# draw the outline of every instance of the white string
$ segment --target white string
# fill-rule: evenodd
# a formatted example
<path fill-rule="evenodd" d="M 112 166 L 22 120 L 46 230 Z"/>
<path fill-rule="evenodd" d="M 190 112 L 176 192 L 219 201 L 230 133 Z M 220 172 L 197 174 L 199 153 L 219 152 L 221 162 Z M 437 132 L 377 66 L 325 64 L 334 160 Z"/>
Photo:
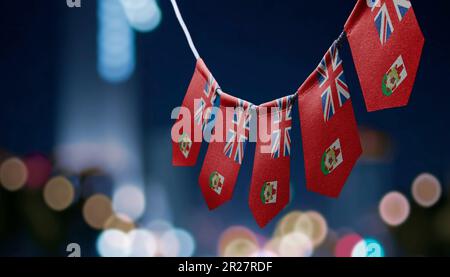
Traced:
<path fill-rule="evenodd" d="M 199 59 L 199 54 L 194 44 L 188 29 L 182 17 L 177 4 L 176 1 L 177 0 L 171 0 L 172 5 L 174 9 L 176 16 L 183 30 L 189 45 L 196 59 Z"/>

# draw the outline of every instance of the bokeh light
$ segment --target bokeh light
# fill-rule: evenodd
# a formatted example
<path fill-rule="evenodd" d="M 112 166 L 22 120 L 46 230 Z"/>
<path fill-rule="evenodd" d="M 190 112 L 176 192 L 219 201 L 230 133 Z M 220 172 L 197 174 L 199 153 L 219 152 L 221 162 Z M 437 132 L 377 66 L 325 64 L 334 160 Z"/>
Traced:
<path fill-rule="evenodd" d="M 280 242 L 279 249 L 279 255 L 282 257 L 310 257 L 313 252 L 313 244 L 308 236 L 301 232 L 292 232 L 282 237 Z"/>
<path fill-rule="evenodd" d="M 439 199 L 441 197 L 442 191 L 441 183 L 439 181 L 436 177 L 428 173 L 423 173 L 416 177 L 412 185 L 412 194 L 414 199 L 420 206 L 425 207 L 430 207 L 434 205 Z"/>
<path fill-rule="evenodd" d="M 104 229 L 116 229 L 120 230 L 124 232 L 128 232 L 132 230 L 136 227 L 132 219 L 127 216 L 128 215 L 122 214 L 113 213 L 105 222 L 103 226 Z"/>
<path fill-rule="evenodd" d="M 175 236 L 173 232 L 170 230 L 168 230 L 161 235 L 159 239 L 159 254 L 164 257 L 176 257 L 179 255 L 180 249 L 180 243 L 177 236 Z"/>
<path fill-rule="evenodd" d="M 143 229 L 135 229 L 127 233 L 130 241 L 130 252 L 129 256 L 134 257 L 152 257 L 156 256 L 158 244 L 157 239 L 153 233 L 147 230 Z"/>
<path fill-rule="evenodd" d="M 51 174 L 52 170 L 52 164 L 50 160 L 45 156 L 41 154 L 34 154 L 28 156 L 24 158 L 24 162 L 27 168 L 28 172 L 27 183 L 26 181 L 27 186 L 33 189 L 37 189 L 42 187 L 48 180 Z"/>
<path fill-rule="evenodd" d="M 406 197 L 402 194 L 398 192 L 390 192 L 383 197 L 379 205 L 379 212 L 382 219 L 385 223 L 391 226 L 396 226 L 400 225 L 405 222 L 409 215 L 410 211 L 410 205 Z"/>
<path fill-rule="evenodd" d="M 101 77 L 105 80 L 113 83 L 122 82 L 128 79 L 134 71 L 135 67 L 135 40 L 134 33 L 127 20 L 124 9 L 119 0 L 99 0 L 98 3 L 98 35 L 97 39 L 98 43 L 98 70 Z"/>
<path fill-rule="evenodd" d="M 118 143 L 106 141 L 96 142 L 84 139 L 74 140 L 75 135 L 81 132 L 88 132 L 93 133 L 94 131 L 89 128 L 87 130 L 74 127 L 80 124 L 87 125 L 86 121 L 91 120 L 88 116 L 84 117 L 78 113 L 73 115 L 69 114 L 64 117 L 65 122 L 74 122 L 72 127 L 70 125 L 62 125 L 60 139 L 64 143 L 55 147 L 55 159 L 59 167 L 69 172 L 78 173 L 91 169 L 101 169 L 107 173 L 111 173 L 124 170 L 126 166 L 128 158 L 128 154 L 124 146 Z M 65 108 L 71 105 L 65 102 L 60 105 Z M 115 126 L 120 132 L 124 132 L 119 126 Z M 106 132 L 104 128 L 98 133 Z M 91 102 L 90 98 L 85 100 Z"/>
<path fill-rule="evenodd" d="M 351 257 L 354 248 L 359 242 L 363 240 L 363 238 L 359 235 L 355 233 L 350 233 L 340 238 L 337 242 L 335 246 L 334 253 L 336 257 Z"/>
<path fill-rule="evenodd" d="M 162 18 L 162 14 L 160 8 L 155 0 L 120 0 L 123 6 L 129 23 L 135 30 L 142 32 L 148 32 L 154 30 L 160 23 Z"/>
<path fill-rule="evenodd" d="M 127 234 L 119 230 L 113 229 L 109 229 L 102 232 L 99 236 L 97 240 L 97 250 L 100 256 L 105 257 L 126 257 L 130 255 L 131 249 L 131 244 L 130 239 Z"/>
<path fill-rule="evenodd" d="M 249 229 L 245 227 L 241 226 L 232 226 L 223 231 L 219 239 L 218 252 L 219 256 L 224 256 L 227 246 L 235 240 L 239 239 L 246 240 L 250 241 L 251 244 L 256 245 L 258 244 L 256 235 Z"/>
<path fill-rule="evenodd" d="M 392 143 L 390 137 L 385 133 L 365 127 L 359 129 L 360 140 L 363 151 L 362 155 L 362 159 L 368 161 L 385 161 L 389 159 L 391 155 L 392 151 Z"/>
<path fill-rule="evenodd" d="M 328 229 L 327 223 L 324 217 L 319 213 L 315 211 L 309 211 L 305 213 L 305 216 L 308 217 L 312 227 L 311 230 L 312 230 L 309 236 L 308 236 L 311 240 L 314 246 L 314 247 L 318 247 L 321 243 L 322 244 L 325 239 L 327 235 Z M 297 227 L 296 230 L 298 230 Z"/>
<path fill-rule="evenodd" d="M 71 182 L 66 178 L 62 176 L 54 177 L 48 181 L 44 188 L 44 192 L 43 193 L 46 204 L 52 209 L 57 211 L 61 211 L 69 207 L 73 202 L 75 195 L 75 191 L 73 186 Z"/>
<path fill-rule="evenodd" d="M 195 242 L 191 234 L 184 230 L 180 229 L 170 229 L 163 234 L 160 239 L 160 255 L 167 257 L 188 257 L 192 256 L 195 250 Z"/>
<path fill-rule="evenodd" d="M 268 250 L 262 249 L 263 250 L 258 250 L 260 251 L 253 253 L 255 254 L 250 255 L 250 257 L 257 257 L 255 258 L 262 257 L 278 257 L 278 254 L 274 252 Z"/>
<path fill-rule="evenodd" d="M 284 216 L 278 223 L 275 230 L 274 235 L 275 238 L 280 238 L 289 234 L 298 232 L 304 234 L 312 242 L 314 247 L 318 247 L 325 239 L 327 234 L 328 228 L 325 218 L 317 211 L 308 211 L 304 212 L 298 211 L 292 211 Z"/>
<path fill-rule="evenodd" d="M 100 194 L 96 194 L 87 199 L 83 207 L 83 216 L 86 222 L 90 226 L 95 229 L 102 229 L 107 221 L 113 213 L 112 205 L 111 201 L 107 196 Z"/>
<path fill-rule="evenodd" d="M 280 220 L 277 224 L 274 234 L 275 237 L 280 237 L 284 235 L 294 231 L 296 227 L 298 220 L 302 215 L 302 211 L 291 211 L 280 219 Z"/>
<path fill-rule="evenodd" d="M 273 237 L 264 244 L 262 251 L 269 253 L 273 253 L 277 256 L 279 255 L 279 251 L 280 247 L 281 237 Z"/>
<path fill-rule="evenodd" d="M 147 224 L 147 227 L 150 231 L 159 236 L 161 236 L 167 231 L 173 228 L 172 224 L 166 220 L 158 219 L 159 220 L 154 220 Z"/>
<path fill-rule="evenodd" d="M 191 233 L 190 233 L 186 230 L 181 229 L 177 229 L 173 231 L 174 234 L 178 239 L 180 246 L 180 250 L 178 256 L 183 257 L 190 257 L 194 255 L 196 245 L 195 241 Z"/>
<path fill-rule="evenodd" d="M 0 166 L 0 181 L 4 188 L 10 191 L 14 191 L 18 190 L 24 186 L 27 180 L 28 174 L 27 168 L 23 161 L 16 157 L 12 157 L 5 160 Z"/>
<path fill-rule="evenodd" d="M 223 252 L 223 257 L 251 257 L 255 253 L 259 252 L 259 248 L 257 244 L 250 240 L 243 238 L 238 238 L 231 241 L 226 246 Z"/>
<path fill-rule="evenodd" d="M 136 186 L 130 185 L 125 185 L 120 187 L 114 192 L 113 199 L 113 208 L 116 213 L 121 213 L 125 214 L 131 218 L 131 219 L 135 220 L 141 217 L 145 210 L 145 197 L 142 189 Z"/>
<path fill-rule="evenodd" d="M 314 224 L 312 221 L 311 217 L 306 213 L 301 213 L 300 215 L 294 223 L 293 228 L 290 232 L 285 233 L 285 235 L 294 232 L 298 232 L 302 233 L 308 237 L 309 238 L 313 237 L 314 229 Z"/>

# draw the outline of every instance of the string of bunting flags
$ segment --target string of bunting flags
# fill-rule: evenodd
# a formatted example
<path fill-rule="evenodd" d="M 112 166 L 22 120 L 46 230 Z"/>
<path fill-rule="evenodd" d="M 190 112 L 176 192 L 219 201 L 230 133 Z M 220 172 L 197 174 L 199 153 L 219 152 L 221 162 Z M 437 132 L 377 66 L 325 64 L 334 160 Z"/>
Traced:
<path fill-rule="evenodd" d="M 424 38 L 409 0 L 358 0 L 344 27 L 344 31 L 328 50 L 316 68 L 295 93 L 261 105 L 256 105 L 223 92 L 218 83 L 199 55 L 181 15 L 175 0 L 171 0 L 176 15 L 197 61 L 194 73 L 172 129 L 173 166 L 194 166 L 198 158 L 202 142 L 208 142 L 208 147 L 199 178 L 199 185 L 209 209 L 215 209 L 231 199 L 245 151 L 247 142 L 256 142 L 256 147 L 249 196 L 249 206 L 259 226 L 263 227 L 275 217 L 289 202 L 290 188 L 290 153 L 293 104 L 298 104 L 303 147 L 307 189 L 326 196 L 338 197 L 352 169 L 362 153 L 361 145 L 353 109 L 350 90 L 345 79 L 343 61 L 340 56 L 340 44 L 345 37 L 348 41 L 368 112 L 408 105 L 424 43 Z"/>

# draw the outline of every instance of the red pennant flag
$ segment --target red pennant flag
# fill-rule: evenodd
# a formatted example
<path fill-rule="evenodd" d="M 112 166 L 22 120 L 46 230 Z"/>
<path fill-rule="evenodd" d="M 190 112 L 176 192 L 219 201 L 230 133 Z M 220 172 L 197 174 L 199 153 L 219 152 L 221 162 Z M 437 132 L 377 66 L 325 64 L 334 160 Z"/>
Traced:
<path fill-rule="evenodd" d="M 250 122 L 252 115 L 251 109 L 252 105 L 249 103 L 222 92 L 219 97 L 220 101 L 219 111 L 214 112 L 215 121 L 214 128 L 214 132 L 211 136 L 206 156 L 199 177 L 199 183 L 200 187 L 209 209 L 214 209 L 231 199 L 234 189 L 237 177 L 243 160 L 245 147 L 249 138 L 250 130 Z"/>
<path fill-rule="evenodd" d="M 361 85 L 368 111 L 374 111 L 388 108 L 404 106 L 408 103 L 415 79 L 424 43 L 424 39 L 411 4 L 410 0 L 359 0 L 345 25 L 345 30 L 351 49 L 354 61 Z"/>
<path fill-rule="evenodd" d="M 298 91 L 299 96 L 298 100 L 302 134 L 307 189 L 330 197 L 337 197 L 341 191 L 345 182 L 362 151 L 348 86 L 346 83 L 342 63 L 335 43 L 327 52 L 317 68 L 308 78 Z"/>
<path fill-rule="evenodd" d="M 290 146 L 291 142 L 290 135 L 292 119 L 292 104 L 293 96 L 289 96 L 261 105 L 258 109 L 258 137 L 255 151 L 254 164 L 251 182 L 249 201 L 250 208 L 259 226 L 263 227 L 270 221 L 288 204 L 290 195 Z"/>
<path fill-rule="evenodd" d="M 172 164 L 175 166 L 194 166 L 197 160 L 203 138 L 203 129 L 207 122 L 212 107 L 216 99 L 217 91 L 220 88 L 214 78 L 202 60 L 198 58 L 195 70 L 183 102 L 178 118 L 172 129 L 172 147 L 173 151 Z"/>

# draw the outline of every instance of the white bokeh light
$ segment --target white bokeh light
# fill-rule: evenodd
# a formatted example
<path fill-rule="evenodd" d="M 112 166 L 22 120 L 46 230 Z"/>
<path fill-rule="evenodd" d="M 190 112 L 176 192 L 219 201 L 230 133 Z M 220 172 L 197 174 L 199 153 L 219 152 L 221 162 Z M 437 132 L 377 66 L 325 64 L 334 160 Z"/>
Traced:
<path fill-rule="evenodd" d="M 159 254 L 164 257 L 176 257 L 179 255 L 181 246 L 177 236 L 175 234 L 173 230 L 174 229 L 172 229 L 163 233 L 159 241 Z"/>
<path fill-rule="evenodd" d="M 124 8 L 126 16 L 131 27 L 138 31 L 143 32 L 148 32 L 154 30 L 160 23 L 162 18 L 162 14 L 160 8 L 155 0 L 120 0 Z"/>
<path fill-rule="evenodd" d="M 125 257 L 129 256 L 130 252 L 130 240 L 127 234 L 119 230 L 115 229 L 110 229 L 103 231 L 100 235 L 97 240 L 97 250 L 101 257 Z"/>
<path fill-rule="evenodd" d="M 114 83 L 126 81 L 131 76 L 135 69 L 135 38 L 134 33 L 128 23 L 126 14 L 119 0 L 99 0 L 98 9 L 98 34 L 97 38 L 98 48 L 98 70 L 101 77 L 106 81 Z"/>
<path fill-rule="evenodd" d="M 313 252 L 313 244 L 311 240 L 304 234 L 300 232 L 292 232 L 282 237 L 279 247 L 279 253 L 281 257 L 310 257 Z"/>
<path fill-rule="evenodd" d="M 120 187 L 114 192 L 113 199 L 113 208 L 115 212 L 120 214 L 122 213 L 130 217 L 131 219 L 136 220 L 141 217 L 145 210 L 145 197 L 143 192 L 141 188 L 133 185 L 125 185 Z"/>
<path fill-rule="evenodd" d="M 135 229 L 128 233 L 129 238 L 130 242 L 130 255 L 128 256 L 135 257 L 154 257 L 157 252 L 157 240 L 155 236 L 149 231 L 142 229 Z"/>

